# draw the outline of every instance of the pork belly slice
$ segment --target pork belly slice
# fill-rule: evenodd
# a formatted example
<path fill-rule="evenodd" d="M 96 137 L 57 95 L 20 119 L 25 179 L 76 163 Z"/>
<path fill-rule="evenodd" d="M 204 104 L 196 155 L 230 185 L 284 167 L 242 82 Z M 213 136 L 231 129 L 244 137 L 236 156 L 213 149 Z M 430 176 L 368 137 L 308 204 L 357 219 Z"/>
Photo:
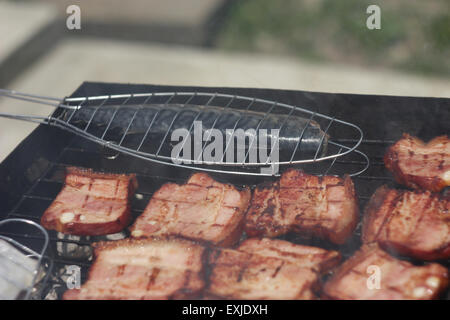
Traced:
<path fill-rule="evenodd" d="M 342 178 L 331 176 L 320 177 L 306 174 L 301 171 L 292 169 L 283 173 L 280 179 L 272 184 L 263 184 L 258 186 L 254 192 L 245 223 L 245 231 L 250 236 L 259 236 L 274 237 L 291 232 L 302 234 L 306 236 L 317 236 L 331 241 L 338 244 L 344 243 L 351 235 L 357 224 L 359 212 L 353 183 L 349 176 Z"/>
<path fill-rule="evenodd" d="M 387 150 L 384 159 L 386 167 L 393 173 L 395 180 L 399 183 L 411 188 L 420 189 L 424 189 L 437 192 L 450 185 L 450 141 L 448 136 L 443 136 L 437 137 L 425 144 L 422 140 L 404 133 L 403 137 Z"/>
<path fill-rule="evenodd" d="M 210 256 L 209 262 L 212 269 L 207 290 L 207 296 L 216 298 L 239 299 L 315 299 L 314 291 L 318 285 L 320 273 L 327 271 L 339 263 L 341 255 L 335 251 L 329 251 L 319 248 L 293 244 L 286 241 L 264 238 L 266 239 L 248 239 L 235 249 L 216 249 Z"/>
<path fill-rule="evenodd" d="M 325 298 L 347 300 L 379 300 L 434 299 L 439 297 L 440 293 L 444 291 L 448 284 L 448 273 L 447 268 L 439 264 L 434 263 L 423 266 L 415 266 L 408 262 L 396 259 L 384 251 L 375 243 L 369 245 L 365 245 L 350 258 L 341 265 L 330 280 L 325 284 L 323 292 Z M 376 288 L 376 284 L 375 277 L 379 274 L 379 289 Z"/>
<path fill-rule="evenodd" d="M 227 246 L 236 242 L 242 234 L 244 215 L 247 209 L 251 192 L 247 189 L 240 191 L 231 185 L 217 182 L 205 173 L 196 173 L 183 185 L 169 183 L 165 184 L 155 193 L 144 211 L 131 228 L 131 235 L 136 238 L 147 237 L 179 236 L 200 241 L 206 241 L 215 245 Z"/>
<path fill-rule="evenodd" d="M 121 174 L 98 173 L 91 170 L 69 167 L 66 171 L 65 183 L 62 189 L 48 209 L 46 210 L 41 218 L 41 223 L 45 228 L 58 231 L 66 234 L 79 235 L 102 235 L 116 233 L 124 229 L 130 222 L 131 218 L 129 201 L 137 187 L 137 182 L 134 174 L 127 175 Z"/>
<path fill-rule="evenodd" d="M 146 299 L 150 300 L 159 299 L 184 299 L 197 297 L 204 287 L 203 270 L 203 257 L 205 250 L 203 246 L 187 240 L 175 239 L 162 240 L 152 239 L 125 239 L 117 241 L 101 242 L 95 244 L 95 261 L 90 269 L 88 280 L 79 290 L 75 289 L 66 291 L 63 298 L 84 300 L 93 299 L 97 300 L 106 299 Z"/>
<path fill-rule="evenodd" d="M 362 239 L 364 243 L 378 242 L 384 249 L 415 258 L 425 260 L 450 259 L 450 205 L 449 196 L 434 194 L 428 191 L 410 191 L 390 189 L 383 185 L 374 194 L 366 207 L 363 222 L 363 228 Z"/>

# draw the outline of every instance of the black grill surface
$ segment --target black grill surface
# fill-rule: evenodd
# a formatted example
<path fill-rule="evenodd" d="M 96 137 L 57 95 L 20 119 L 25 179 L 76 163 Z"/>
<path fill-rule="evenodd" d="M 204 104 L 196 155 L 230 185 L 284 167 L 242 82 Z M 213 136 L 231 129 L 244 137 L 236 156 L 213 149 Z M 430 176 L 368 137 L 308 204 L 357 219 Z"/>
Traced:
<path fill-rule="evenodd" d="M 370 157 L 370 167 L 361 175 L 353 178 L 362 210 L 373 191 L 383 183 L 398 188 L 389 172 L 384 167 L 382 158 L 387 147 L 406 132 L 425 140 L 444 134 L 449 134 L 450 114 L 450 99 L 320 93 L 300 91 L 236 88 L 183 87 L 98 83 L 86 83 L 82 84 L 70 97 L 117 94 L 177 91 L 197 91 L 227 93 L 261 98 L 299 106 L 356 124 L 364 131 L 364 139 L 359 149 Z M 192 174 L 191 170 L 161 165 L 117 153 L 57 128 L 40 125 L 0 165 L 0 219 L 17 217 L 39 221 L 44 211 L 48 207 L 62 187 L 65 167 L 72 166 L 91 168 L 99 171 L 123 173 L 136 173 L 139 185 L 137 193 L 141 195 L 132 201 L 132 212 L 135 218 L 142 213 L 152 194 L 163 184 L 169 181 L 182 183 Z M 65 236 L 50 230 L 50 244 L 47 255 L 53 262 L 48 281 L 41 283 L 42 293 L 36 298 L 61 299 L 61 294 L 66 290 L 67 266 L 75 265 L 81 267 L 81 281 L 85 281 L 92 258 L 90 244 L 94 241 L 127 237 L 128 232 L 105 237 L 83 237 Z M 359 226 L 352 239 L 342 246 L 335 246 L 316 239 L 299 239 L 292 235 L 284 237 L 290 241 L 340 250 L 346 259 L 361 245 Z M 39 248 L 42 244 L 42 237 L 18 226 L 1 231 L 3 235 L 8 235 L 33 248 Z M 262 177 L 213 174 L 214 178 L 220 181 L 252 187 L 268 179 Z M 341 165 L 349 170 L 362 166 L 358 160 L 350 157 L 336 160 L 336 165 Z M 450 290 L 443 295 L 442 299 L 450 299 Z M 439 261 L 449 267 L 450 261 Z M 422 262 L 412 261 L 418 265 Z"/>

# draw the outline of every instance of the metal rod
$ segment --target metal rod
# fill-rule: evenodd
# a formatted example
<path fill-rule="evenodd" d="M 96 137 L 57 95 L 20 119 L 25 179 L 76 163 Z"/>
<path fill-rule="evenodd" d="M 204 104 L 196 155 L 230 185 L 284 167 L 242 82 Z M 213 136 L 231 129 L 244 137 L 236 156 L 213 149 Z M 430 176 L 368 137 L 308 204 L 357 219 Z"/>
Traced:
<path fill-rule="evenodd" d="M 190 126 L 188 133 L 186 137 L 190 135 L 195 123 L 195 122 L 201 114 L 201 111 L 198 111 Z M 210 98 L 206 104 L 205 107 L 209 106 L 209 105 L 213 100 L 216 97 L 214 96 Z M 182 146 L 181 145 L 180 150 L 183 150 L 184 147 L 187 140 L 188 139 L 184 139 Z M 202 149 L 202 151 L 199 156 L 199 159 L 203 153 L 204 149 Z M 177 159 L 175 160 L 180 160 L 177 155 Z"/>
<path fill-rule="evenodd" d="M 130 97 L 126 98 L 126 100 L 121 104 L 119 108 L 116 108 L 116 109 L 113 114 L 108 124 L 101 137 L 102 141 L 103 140 L 113 121 L 120 108 L 120 107 L 125 106 L 128 101 L 134 96 L 132 94 Z"/>
<path fill-rule="evenodd" d="M 83 130 L 83 131 L 87 132 L 88 129 L 92 121 L 95 116 L 95 115 L 100 108 L 106 103 L 107 100 L 108 102 L 108 98 L 107 98 L 103 100 L 101 104 L 96 107 L 95 107 L 94 111 L 91 116 L 87 124 Z"/>
<path fill-rule="evenodd" d="M 330 165 L 325 171 L 323 175 L 327 175 L 329 171 L 333 166 L 337 158 L 334 158 L 331 163 Z M 339 155 L 343 149 L 344 148 L 340 148 L 338 152 Z"/>
<path fill-rule="evenodd" d="M 288 115 L 282 123 L 278 130 L 280 134 L 284 126 L 295 110 L 296 109 L 292 108 Z M 279 145 L 279 136 L 278 136 L 274 143 L 273 148 L 271 145 L 271 150 L 269 155 L 266 161 L 266 164 L 268 164 L 269 159 L 271 159 L 273 152 L 273 151 L 277 146 L 278 143 Z"/>
<path fill-rule="evenodd" d="M 197 162 L 200 159 L 202 154 L 203 154 L 206 147 L 207 143 L 211 137 L 212 133 L 213 128 L 214 129 L 217 122 L 223 114 L 223 112 L 216 116 L 216 117 L 210 129 L 211 129 L 207 138 L 205 141 L 204 145 L 202 145 L 202 150 L 199 156 L 196 160 Z M 232 103 L 234 100 L 236 96 L 233 96 L 227 104 L 223 107 L 222 106 L 222 111 L 225 111 L 225 109 L 229 108 L 229 107 Z"/>
<path fill-rule="evenodd" d="M 271 112 L 273 109 L 277 104 L 276 101 L 264 115 L 262 119 L 259 121 L 257 126 L 255 130 L 256 134 L 257 134 L 258 131 L 261 124 L 267 117 Z M 257 137 L 253 137 L 252 141 L 250 142 L 249 147 L 247 151 L 244 159 L 242 163 L 243 164 L 244 164 L 250 152 L 251 148 L 252 147 L 254 142 L 256 138 Z"/>
<path fill-rule="evenodd" d="M 124 139 L 129 131 L 130 128 L 138 112 L 143 109 L 143 106 L 150 100 L 152 96 L 148 96 L 144 101 L 136 110 L 133 115 L 133 116 L 120 140 L 119 145 L 120 147 L 122 144 Z"/>
<path fill-rule="evenodd" d="M 160 144 L 155 155 L 158 156 L 160 151 L 162 148 L 167 137 L 168 136 L 171 129 L 174 123 L 183 110 L 181 109 L 177 111 L 172 120 L 167 131 L 165 133 L 163 139 L 162 139 Z"/>
<path fill-rule="evenodd" d="M 294 149 L 294 151 L 293 151 L 289 162 L 292 164 L 292 161 L 298 148 L 299 148 L 301 142 L 303 138 L 304 134 L 306 130 L 310 124 L 312 120 L 315 115 L 316 114 L 312 114 L 308 121 L 304 127 Z"/>
<path fill-rule="evenodd" d="M 221 161 L 222 163 L 224 160 L 224 158 L 233 138 L 232 136 L 231 138 L 228 142 L 224 151 Z M 232 132 L 234 132 L 237 127 L 238 124 L 242 118 L 242 115 L 244 114 L 241 113 L 234 125 Z M 256 100 L 257 99 L 253 99 L 247 106 L 245 110 L 248 111 L 254 103 Z"/>
<path fill-rule="evenodd" d="M 41 124 L 49 124 L 48 119 L 48 117 L 39 116 L 21 115 L 13 115 L 5 113 L 0 113 L 0 117 L 1 117 L 14 120 L 18 120 L 36 123 Z"/>
<path fill-rule="evenodd" d="M 87 100 L 86 98 L 85 100 L 84 100 L 77 106 L 75 110 L 73 110 L 67 121 L 67 123 L 70 123 L 71 120 L 74 115 L 81 107 Z"/>
<path fill-rule="evenodd" d="M 7 94 L 14 96 L 21 96 L 39 99 L 40 100 L 46 100 L 61 101 L 62 99 L 54 97 L 45 96 L 32 94 L 21 92 L 14 90 L 4 89 L 0 89 L 0 95 Z"/>
<path fill-rule="evenodd" d="M 138 153 L 141 148 L 150 131 L 151 127 L 152 127 L 155 120 L 157 116 L 160 112 L 161 109 L 159 109 L 155 114 L 152 119 L 152 120 L 145 133 L 137 149 Z M 170 96 L 168 100 L 165 103 L 166 105 L 172 100 L 173 96 Z"/>
<path fill-rule="evenodd" d="M 180 109 L 174 116 L 168 129 L 165 133 L 165 134 L 157 150 L 156 155 L 157 156 L 158 156 L 161 149 L 172 127 L 175 121 L 178 117 L 182 110 Z M 187 104 L 194 98 L 192 97 L 185 103 Z M 167 105 L 172 99 L 172 98 L 166 103 Z"/>
<path fill-rule="evenodd" d="M 0 97 L 6 97 L 12 99 L 25 101 L 44 105 L 51 106 L 55 108 L 59 108 L 57 107 L 72 109 L 72 107 L 67 105 L 61 104 L 62 99 L 53 97 L 43 96 L 25 93 L 20 92 L 12 90 L 4 89 L 0 89 Z M 52 102 L 50 101 L 58 101 L 58 103 Z"/>
<path fill-rule="evenodd" d="M 324 140 L 325 136 L 326 136 L 328 131 L 330 127 L 333 122 L 334 119 L 332 119 L 327 126 L 325 130 L 322 135 L 319 145 L 314 156 L 314 161 L 316 161 Z"/>

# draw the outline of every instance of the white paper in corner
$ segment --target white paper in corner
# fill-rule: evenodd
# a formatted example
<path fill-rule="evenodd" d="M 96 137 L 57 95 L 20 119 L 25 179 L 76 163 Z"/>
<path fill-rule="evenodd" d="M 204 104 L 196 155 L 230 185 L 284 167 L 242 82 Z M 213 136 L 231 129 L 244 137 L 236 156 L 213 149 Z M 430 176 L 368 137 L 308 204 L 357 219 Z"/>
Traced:
<path fill-rule="evenodd" d="M 29 257 L 8 242 L 0 238 L 0 299 L 15 299 L 21 291 L 29 287 L 32 283 L 35 270 L 37 266 L 37 260 Z"/>

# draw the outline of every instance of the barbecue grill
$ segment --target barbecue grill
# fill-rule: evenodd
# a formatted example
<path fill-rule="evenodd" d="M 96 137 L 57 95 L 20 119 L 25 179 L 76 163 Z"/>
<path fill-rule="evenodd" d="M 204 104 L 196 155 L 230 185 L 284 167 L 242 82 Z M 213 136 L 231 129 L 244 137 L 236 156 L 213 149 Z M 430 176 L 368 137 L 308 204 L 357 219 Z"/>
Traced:
<path fill-rule="evenodd" d="M 357 147 L 357 151 L 317 162 L 291 164 L 313 174 L 336 174 L 355 173 L 353 178 L 362 210 L 375 189 L 384 183 L 399 188 L 385 168 L 382 159 L 386 148 L 406 132 L 426 140 L 438 135 L 447 134 L 450 121 L 450 99 L 378 96 L 322 93 L 295 91 L 236 88 L 210 88 L 94 83 L 83 83 L 66 101 L 77 101 L 80 97 L 172 92 L 200 92 L 249 97 L 296 106 L 307 106 L 312 113 L 329 115 L 328 124 L 336 118 L 355 125 L 364 132 L 364 137 L 349 137 L 346 132 L 332 131 L 329 135 L 339 144 L 348 150 Z M 107 144 L 100 144 L 54 126 L 39 125 L 0 165 L 0 219 L 11 218 L 22 218 L 38 222 L 44 211 L 51 203 L 62 187 L 65 167 L 72 166 L 91 168 L 98 171 L 125 173 L 137 173 L 139 187 L 132 202 L 132 211 L 134 218 L 142 213 L 152 194 L 163 184 L 169 181 L 183 183 L 194 171 L 187 167 L 175 167 L 122 153 Z M 81 282 L 85 281 L 92 258 L 90 243 L 107 239 L 113 240 L 128 236 L 127 231 L 115 235 L 91 237 L 63 236 L 54 231 L 49 231 L 49 246 L 45 256 L 53 261 L 54 265 L 45 283 L 40 283 L 44 287 L 40 298 L 58 299 L 67 288 L 66 281 L 71 275 L 72 266 L 79 266 L 81 271 Z M 360 246 L 360 226 L 352 237 L 345 245 L 338 246 L 316 239 L 304 240 L 288 234 L 284 238 L 294 242 L 339 250 L 346 259 Z M 253 187 L 257 184 L 275 178 L 259 175 L 231 174 L 217 170 L 211 175 L 219 181 Z M 33 249 L 44 240 L 42 234 L 19 226 L 0 229 L 2 235 L 21 239 L 22 243 Z M 450 300 L 450 290 L 441 297 Z M 440 261 L 444 265 L 450 268 L 450 261 Z M 367 155 L 370 161 L 368 169 L 366 159 L 363 155 Z M 59 115 L 56 109 L 54 116 Z"/>

